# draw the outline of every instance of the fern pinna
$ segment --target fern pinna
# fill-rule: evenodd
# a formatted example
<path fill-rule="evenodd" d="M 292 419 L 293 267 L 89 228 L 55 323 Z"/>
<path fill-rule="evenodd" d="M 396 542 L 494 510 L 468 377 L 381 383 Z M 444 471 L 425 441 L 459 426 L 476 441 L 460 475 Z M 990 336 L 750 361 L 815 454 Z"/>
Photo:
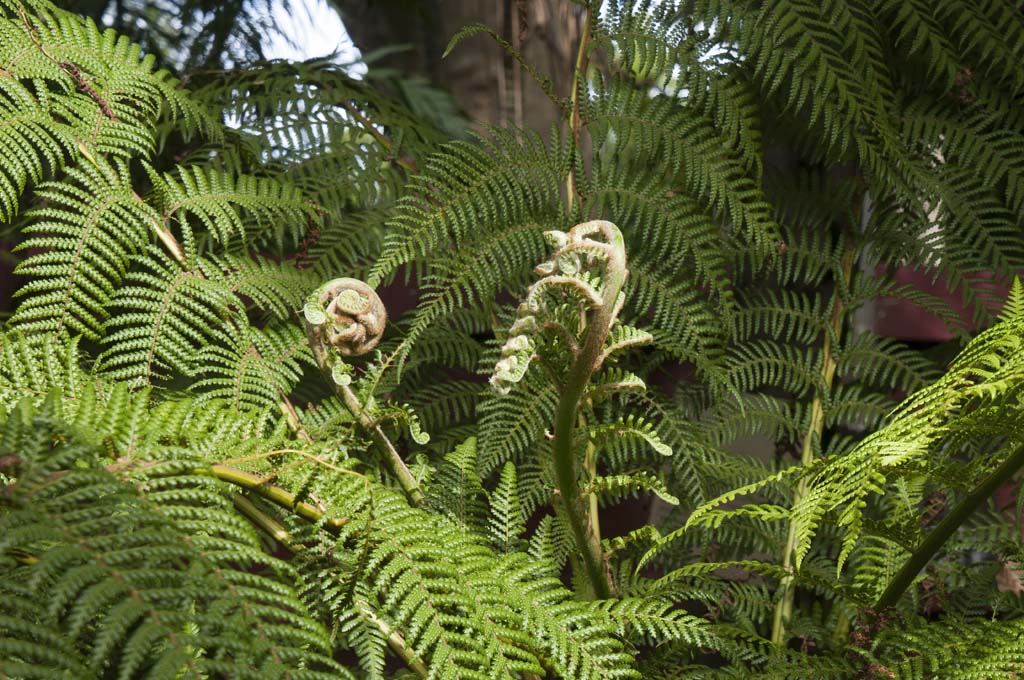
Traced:
<path fill-rule="evenodd" d="M 1024 299 L 1018 284 L 1005 305 L 999 288 L 1021 269 L 1022 16 L 1001 1 L 587 2 L 570 91 L 560 92 L 495 30 L 471 25 L 451 41 L 491 35 L 558 104 L 565 120 L 550 131 L 489 128 L 452 140 L 452 127 L 326 62 L 253 64 L 189 77 L 190 92 L 128 40 L 39 0 L 0 0 L 0 213 L 17 248 L 17 305 L 0 332 L 0 566 L 0 674 L 5 677 L 844 678 L 1011 678 L 1020 668 L 1020 511 L 990 502 L 1021 467 L 1020 344 Z M 911 347 L 875 332 L 865 318 L 884 299 L 901 299 L 944 321 L 954 340 L 950 348 Z M 965 316 L 940 297 L 899 281 L 901 267 L 941 280 L 962 297 Z M 410 311 L 385 310 L 382 300 L 407 284 L 418 292 Z M 613 532 L 608 519 L 640 507 L 637 496 L 656 507 Z M 942 359 L 986 327 L 945 371 Z"/>

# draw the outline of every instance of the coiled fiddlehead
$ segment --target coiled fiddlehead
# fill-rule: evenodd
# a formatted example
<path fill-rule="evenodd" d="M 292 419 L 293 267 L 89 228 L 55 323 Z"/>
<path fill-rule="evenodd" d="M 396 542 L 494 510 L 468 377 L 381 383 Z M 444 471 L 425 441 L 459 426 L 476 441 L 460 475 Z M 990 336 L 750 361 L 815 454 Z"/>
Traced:
<path fill-rule="evenodd" d="M 375 348 L 382 336 L 387 322 L 387 311 L 375 290 L 362 281 L 350 278 L 336 278 L 322 285 L 308 298 L 303 310 L 307 336 L 316 362 L 338 396 L 373 442 L 412 503 L 421 506 L 425 499 L 416 480 L 405 464 L 395 445 L 381 427 L 373 413 L 372 394 L 369 399 L 370 405 L 364 405 L 352 387 L 354 371 L 344 358 L 366 354 Z"/>
<path fill-rule="evenodd" d="M 318 331 L 326 342 L 332 346 L 339 354 L 346 357 L 363 355 L 372 350 L 381 340 L 387 320 L 386 309 L 375 290 L 360 280 L 349 278 L 337 278 L 321 286 L 314 295 L 315 305 L 307 304 L 306 310 L 307 320 L 318 327 Z M 309 318 L 312 310 L 313 318 Z"/>
<path fill-rule="evenodd" d="M 606 599 L 614 590 L 594 523 L 595 519 L 581 496 L 575 434 L 581 408 L 592 377 L 601 367 L 609 352 L 615 349 L 606 345 L 624 301 L 623 286 L 628 274 L 622 234 L 614 224 L 600 219 L 577 224 L 567 232 L 549 231 L 544 236 L 555 249 L 551 257 L 534 270 L 542 277 L 531 286 L 512 326 L 491 380 L 492 386 L 500 392 L 506 392 L 525 375 L 528 365 L 534 357 L 537 334 L 553 332 L 565 343 L 571 354 L 571 363 L 560 387 L 560 396 L 555 419 L 552 452 L 561 508 L 573 532 L 586 574 L 595 596 Z M 582 332 L 571 332 L 561 317 L 569 299 L 584 311 L 585 324 Z M 637 342 L 649 340 L 649 335 L 636 333 Z"/>

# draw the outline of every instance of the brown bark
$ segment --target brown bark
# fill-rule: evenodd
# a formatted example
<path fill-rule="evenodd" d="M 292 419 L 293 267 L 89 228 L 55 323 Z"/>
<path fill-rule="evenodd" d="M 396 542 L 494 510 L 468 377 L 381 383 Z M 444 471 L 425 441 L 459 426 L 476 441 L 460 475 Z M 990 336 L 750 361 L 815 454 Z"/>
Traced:
<path fill-rule="evenodd" d="M 568 97 L 576 48 L 582 23 L 582 9 L 566 0 L 333 0 L 341 13 L 349 34 L 364 53 L 385 47 L 403 44 L 411 46 L 408 50 L 388 56 L 377 63 L 410 75 L 418 75 L 451 92 L 459 106 L 474 123 L 521 126 L 545 133 L 559 117 L 559 109 L 511 57 L 489 37 L 482 34 L 466 39 L 445 59 L 440 58 L 450 38 L 462 27 L 472 23 L 486 24 L 520 50 L 528 62 L 551 79 L 559 96 Z"/>

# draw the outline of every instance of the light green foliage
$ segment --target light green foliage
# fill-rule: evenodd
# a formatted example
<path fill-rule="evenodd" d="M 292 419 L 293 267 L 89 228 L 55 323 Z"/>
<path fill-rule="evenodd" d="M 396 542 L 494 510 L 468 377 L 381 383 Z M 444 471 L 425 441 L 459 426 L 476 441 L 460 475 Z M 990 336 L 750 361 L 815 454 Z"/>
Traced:
<path fill-rule="evenodd" d="M 1004 304 L 1004 285 L 1022 269 L 1024 16 L 1009 3 L 992 1 L 617 0 L 583 3 L 576 91 L 535 68 L 499 32 L 474 24 L 452 39 L 490 34 L 556 102 L 564 119 L 550 131 L 486 128 L 467 135 L 446 94 L 405 80 L 356 79 L 335 63 L 274 63 L 189 75 L 189 91 L 134 44 L 41 0 L 0 0 L 0 217 L 16 246 L 17 306 L 0 331 L 0 677 L 558 678 L 1004 678 L 1020 671 L 1020 513 L 989 501 L 1024 461 L 1021 386 L 1024 382 L 1024 289 L 1016 282 Z M 944 322 L 954 341 L 928 352 L 886 336 L 865 320 L 896 299 Z M 948 285 L 968 312 L 902 277 L 910 269 Z M 416 305 L 388 319 L 381 300 L 415 285 Z"/>
<path fill-rule="evenodd" d="M 908 397 L 889 417 L 890 423 L 864 440 L 852 452 L 809 475 L 810 493 L 806 502 L 795 507 L 793 521 L 799 528 L 798 559 L 807 553 L 821 516 L 836 512 L 837 523 L 843 530 L 843 549 L 837 557 L 840 569 L 857 545 L 863 529 L 863 511 L 869 495 L 878 494 L 902 482 L 912 484 L 907 490 L 912 498 L 921 498 L 926 490 L 913 481 L 920 479 L 927 467 L 939 468 L 944 476 L 956 476 L 955 489 L 970 490 L 990 468 L 1024 440 L 1024 427 L 1019 410 L 1024 380 L 1024 316 L 1020 312 L 1024 293 L 1017 279 L 1001 322 L 974 339 L 936 382 Z M 966 446 L 977 447 L 968 465 L 961 464 L 956 455 Z"/>
<path fill-rule="evenodd" d="M 94 340 L 101 336 L 103 323 L 110 315 L 105 309 L 123 281 L 131 258 L 138 255 L 148 241 L 149 223 L 159 219 L 158 213 L 132 195 L 128 168 L 123 163 L 114 166 L 105 164 L 71 169 L 62 183 L 41 186 L 37 193 L 48 204 L 27 216 L 34 220 L 25 232 L 36 235 L 26 240 L 23 248 L 44 250 L 20 262 L 18 273 L 34 279 L 19 293 L 28 296 L 15 313 L 13 321 L 28 332 L 50 331 L 58 336 L 81 335 Z"/>

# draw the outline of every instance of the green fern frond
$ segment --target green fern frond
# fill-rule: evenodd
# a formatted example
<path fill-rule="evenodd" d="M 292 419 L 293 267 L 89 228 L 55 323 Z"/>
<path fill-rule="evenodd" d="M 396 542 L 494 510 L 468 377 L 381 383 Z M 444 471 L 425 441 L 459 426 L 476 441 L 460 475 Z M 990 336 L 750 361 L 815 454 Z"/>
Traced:
<path fill-rule="evenodd" d="M 161 250 L 151 246 L 146 263 L 147 269 L 133 272 L 126 286 L 121 289 L 112 304 L 126 310 L 109 320 L 103 341 L 106 348 L 98 358 L 100 370 L 111 379 L 145 381 L 167 377 L 173 372 L 192 376 L 198 367 L 196 352 L 213 338 L 218 329 L 232 314 L 231 307 L 238 300 L 223 284 L 204 278 L 196 272 L 184 269 Z"/>
<path fill-rule="evenodd" d="M 153 56 L 142 57 L 140 47 L 112 31 L 101 32 L 93 22 L 39 3 L 14 3 L 2 25 L 3 39 L 0 43 L 0 59 L 9 77 L 20 80 L 48 81 L 57 87 L 56 96 L 40 98 L 52 119 L 51 126 L 63 128 L 68 137 L 87 147 L 95 154 L 150 157 L 155 149 L 155 131 L 158 120 L 164 116 L 177 120 L 184 131 L 215 134 L 217 127 L 204 109 L 178 88 L 178 83 L 167 71 L 155 70 Z"/>
<path fill-rule="evenodd" d="M 315 289 L 320 279 L 310 271 L 297 269 L 287 263 L 277 262 L 257 255 L 251 258 L 231 254 L 211 255 L 197 262 L 207 278 L 222 283 L 231 293 L 248 302 L 257 309 L 282 320 L 291 318 L 295 311 L 302 307 L 310 290 Z"/>
<path fill-rule="evenodd" d="M 893 26 L 895 37 L 895 44 L 903 49 L 909 57 L 924 52 L 924 61 L 929 79 L 944 90 L 953 85 L 959 56 L 953 40 L 935 13 L 935 5 L 919 0 L 904 2 L 900 0 L 886 0 L 878 5 L 879 15 Z"/>
<path fill-rule="evenodd" d="M 742 162 L 729 154 L 729 146 L 711 122 L 696 112 L 687 112 L 675 102 L 665 97 L 653 97 L 623 87 L 594 98 L 583 115 L 600 145 L 607 137 L 616 148 L 634 144 L 647 156 L 657 158 L 677 176 L 685 191 L 720 219 L 728 218 L 736 229 L 746 234 L 751 241 L 765 247 L 778 239 L 777 228 L 762 192 L 747 172 Z"/>
<path fill-rule="evenodd" d="M 509 460 L 502 468 L 497 486 L 490 496 L 490 516 L 488 524 L 488 534 L 493 545 L 500 551 L 506 553 L 521 549 L 522 538 L 526 531 L 526 519 L 519 501 L 517 472 L 514 464 Z"/>
<path fill-rule="evenodd" d="M 297 242 L 309 223 L 316 223 L 316 211 L 298 189 L 279 180 L 233 174 L 199 166 L 183 166 L 170 173 L 159 173 L 147 167 L 153 187 L 153 200 L 165 223 L 176 222 L 185 234 L 185 243 L 192 243 L 194 227 L 189 224 L 190 217 L 203 225 L 203 231 L 223 244 L 235 237 L 273 243 L 280 246 L 285 235 Z"/>
<path fill-rule="evenodd" d="M 459 423 L 471 423 L 481 399 L 489 392 L 486 386 L 477 381 L 469 380 L 453 380 L 440 383 L 427 383 L 415 388 L 411 404 L 420 418 L 425 429 L 432 434 L 434 441 L 440 438 L 451 442 L 450 434 L 444 429 Z M 409 371 L 404 374 L 409 377 Z"/>
<path fill-rule="evenodd" d="M 784 288 L 780 290 L 756 291 L 744 299 L 740 309 L 732 319 L 734 326 L 730 337 L 739 342 L 770 335 L 778 341 L 805 344 L 817 339 L 825 328 L 826 318 L 820 296 L 803 294 Z"/>
<path fill-rule="evenodd" d="M 1009 292 L 1008 297 L 1001 315 L 1001 320 L 1024 317 L 1024 286 L 1019 277 L 1014 279 L 1013 283 Z"/>
<path fill-rule="evenodd" d="M 479 138 L 476 146 L 461 142 L 452 142 L 444 151 L 429 158 L 420 177 L 412 182 L 410 196 L 402 201 L 383 249 L 368 278 L 369 285 L 374 286 L 394 272 L 397 267 L 433 253 L 441 243 L 461 245 L 466 239 L 482 241 L 484 236 L 510 224 L 525 224 L 555 220 L 560 216 L 558 189 L 567 166 L 565 151 L 557 140 L 550 148 L 533 133 L 515 134 L 500 130 L 490 130 L 491 138 Z M 477 202 L 483 196 L 488 197 L 486 201 Z"/>
<path fill-rule="evenodd" d="M 47 332 L 62 336 L 81 334 L 90 339 L 99 339 L 105 321 L 111 315 L 108 307 L 124 280 L 133 258 L 143 251 L 150 240 L 148 232 L 154 224 L 161 224 L 159 214 L 134 194 L 128 166 L 120 163 L 112 165 L 97 161 L 96 165 L 89 164 L 67 170 L 68 180 L 42 185 L 36 193 L 49 204 L 30 211 L 29 216 L 35 220 L 24 230 L 30 235 L 20 248 L 43 251 L 29 255 L 15 271 L 33 279 L 17 291 L 24 298 L 10 322 L 26 332 Z"/>
<path fill-rule="evenodd" d="M 6 411 L 21 399 L 29 398 L 38 403 L 53 389 L 60 389 L 69 396 L 75 396 L 83 389 L 90 376 L 80 367 L 83 357 L 77 340 L 61 341 L 54 336 L 30 340 L 15 332 L 0 333 L 0 402 L 3 406 L 0 411 Z"/>
<path fill-rule="evenodd" d="M 447 455 L 438 467 L 432 478 L 429 496 L 433 507 L 435 507 L 463 530 L 483 533 L 487 511 L 487 495 L 477 474 L 477 443 L 475 438 L 469 438 Z"/>
<path fill-rule="evenodd" d="M 875 651 L 877 667 L 885 670 L 891 677 L 903 680 L 915 680 L 930 677 L 952 680 L 978 680 L 1001 677 L 1012 677 L 1024 662 L 1024 651 L 1021 639 L 1021 618 L 1014 618 L 1006 621 L 985 619 L 949 620 L 933 622 L 914 620 L 905 627 L 897 626 L 882 632 Z M 942 650 L 938 656 L 934 650 Z"/>
<path fill-rule="evenodd" d="M 518 552 L 497 561 L 473 536 L 463 533 L 446 521 L 409 508 L 399 496 L 376 490 L 371 509 L 374 518 L 367 572 L 372 597 L 384 603 L 384 614 L 405 632 L 407 644 L 429 659 L 433 677 L 509 678 L 520 672 L 543 673 L 541 663 L 548 664 L 563 678 L 636 677 L 631 668 L 631 659 L 602 618 L 588 615 L 586 605 L 572 600 L 558 581 L 546 576 L 542 567 Z"/>
<path fill-rule="evenodd" d="M 531 221 L 520 225 L 508 225 L 498 234 L 465 243 L 462 252 L 448 258 L 436 258 L 427 268 L 421 284 L 421 298 L 402 346 L 403 352 L 409 352 L 424 332 L 459 308 L 481 308 L 487 313 L 502 285 L 515 286 L 524 284 L 532 267 L 547 251 L 542 235 L 556 224 Z"/>
<path fill-rule="evenodd" d="M 628 287 L 628 297 L 630 308 L 637 317 L 651 316 L 650 327 L 655 346 L 666 351 L 679 360 L 699 363 L 703 367 L 712 366 L 720 359 L 721 351 L 720 345 L 723 334 L 721 319 L 702 297 L 699 291 L 691 282 L 666 280 L 653 261 L 641 257 L 630 261 L 630 277 Z"/>
<path fill-rule="evenodd" d="M 481 477 L 485 478 L 511 460 L 515 462 L 543 440 L 544 431 L 553 420 L 558 394 L 553 385 L 531 385 L 527 389 L 515 389 L 504 395 L 494 395 L 479 405 L 480 423 L 479 440 L 481 444 L 479 466 Z"/>
<path fill-rule="evenodd" d="M 600 425 L 590 427 L 587 434 L 595 449 L 608 463 L 614 469 L 622 469 L 631 463 L 650 458 L 647 452 L 652 451 L 660 456 L 669 456 L 673 454 L 672 448 L 663 442 L 655 425 L 638 416 L 630 415 L 626 417 L 608 421 Z"/>
<path fill-rule="evenodd" d="M 972 429 L 972 423 L 982 416 L 994 399 L 1016 393 L 1017 376 L 1021 375 L 1019 316 L 1006 319 L 971 342 L 942 378 L 906 399 L 893 414 L 889 425 L 866 439 L 856 450 L 809 476 L 811 493 L 794 510 L 794 521 L 800 527 L 798 534 L 803 553 L 809 549 L 810 541 L 826 512 L 838 511 L 837 523 L 845 530 L 840 565 L 856 543 L 862 524 L 862 515 L 868 496 L 882 492 L 889 476 L 901 476 L 901 470 L 909 469 L 945 442 L 960 437 L 988 433 L 982 429 Z M 1009 432 L 1006 411 L 1000 408 L 1003 432 Z"/>
<path fill-rule="evenodd" d="M 691 196 L 677 190 L 670 177 L 640 171 L 632 163 L 623 168 L 614 155 L 600 158 L 587 189 L 590 202 L 598 213 L 612 217 L 626 237 L 631 260 L 642 260 L 657 266 L 666 278 L 691 277 L 697 286 L 710 286 L 712 292 L 721 296 L 723 306 L 729 306 L 731 282 L 724 251 L 720 246 L 726 230 L 703 210 Z M 674 255 L 670 259 L 663 256 L 670 252 Z"/>
<path fill-rule="evenodd" d="M 594 495 L 598 497 L 599 501 L 608 504 L 614 504 L 627 497 L 633 497 L 639 492 L 645 491 L 654 493 L 659 499 L 671 505 L 679 505 L 679 500 L 669 492 L 664 484 L 656 475 L 643 471 L 638 471 L 628 474 L 622 474 L 607 476 L 598 476 L 592 479 L 580 492 L 585 495 Z"/>
<path fill-rule="evenodd" d="M 600 45 L 612 44 L 611 59 L 640 86 L 652 83 L 663 93 L 682 98 L 714 121 L 728 139 L 737 141 L 736 147 L 747 163 L 759 171 L 761 162 L 759 115 L 753 85 L 739 70 L 729 70 L 729 58 L 721 59 L 715 55 L 715 25 L 686 21 L 682 6 L 672 3 L 632 2 L 613 2 L 602 14 L 595 28 L 595 42 Z M 719 77 L 727 72 L 730 77 Z"/>
<path fill-rule="evenodd" d="M 739 389 L 745 391 L 754 391 L 763 386 L 770 385 L 778 387 L 797 396 L 803 396 L 817 387 L 820 380 L 820 373 L 817 369 L 822 359 L 817 351 L 769 340 L 755 340 L 735 347 L 728 358 L 729 380 Z"/>
<path fill-rule="evenodd" d="M 4 672 L 16 672 L 38 652 L 31 642 L 58 634 L 71 653 L 64 661 L 49 658 L 54 676 L 62 665 L 78 663 L 86 672 L 80 677 L 99 677 L 112 668 L 125 677 L 170 678 L 185 674 L 262 672 L 297 678 L 352 677 L 330 658 L 328 631 L 302 614 L 304 608 L 287 585 L 288 566 L 262 553 L 251 531 L 205 478 L 184 476 L 168 481 L 150 472 L 139 487 L 104 470 L 91 450 L 71 442 L 51 449 L 47 440 L 60 432 L 47 428 L 46 411 L 36 416 L 23 407 L 10 416 L 5 429 L 4 450 L 17 451 L 21 461 L 16 484 L 0 521 L 4 526 L 0 549 L 6 574 L 4 590 L 36 605 L 0 634 Z M 241 659 L 228 652 L 243 644 L 248 652 Z M 277 624 L 284 615 L 293 623 L 287 628 Z M 43 433 L 26 438 L 25 429 Z M 205 535 L 191 533 L 201 526 Z"/>
<path fill-rule="evenodd" d="M 43 101 L 29 87 L 15 80 L 4 78 L 0 81 L 0 117 L 8 123 L 0 132 L 0 150 L 6 160 L 4 172 L 0 174 L 0 217 L 5 221 L 11 220 L 19 211 L 20 196 L 30 182 L 37 183 L 43 179 L 45 171 L 51 168 L 60 168 L 75 151 L 73 139 L 69 131 L 61 126 L 55 125 L 51 113 Z"/>
<path fill-rule="evenodd" d="M 196 356 L 195 365 L 202 367 L 192 388 L 201 395 L 200 401 L 211 399 L 225 400 L 237 409 L 259 411 L 279 406 L 283 396 L 288 395 L 301 377 L 303 368 L 314 365 L 305 334 L 294 324 L 258 329 L 229 319 L 224 325 L 214 330 L 211 339 L 214 343 L 201 347 Z"/>
<path fill-rule="evenodd" d="M 837 373 L 845 378 L 857 380 L 859 384 L 906 390 L 918 389 L 928 384 L 938 377 L 936 369 L 933 362 L 895 341 L 868 333 L 861 333 L 837 351 Z"/>

